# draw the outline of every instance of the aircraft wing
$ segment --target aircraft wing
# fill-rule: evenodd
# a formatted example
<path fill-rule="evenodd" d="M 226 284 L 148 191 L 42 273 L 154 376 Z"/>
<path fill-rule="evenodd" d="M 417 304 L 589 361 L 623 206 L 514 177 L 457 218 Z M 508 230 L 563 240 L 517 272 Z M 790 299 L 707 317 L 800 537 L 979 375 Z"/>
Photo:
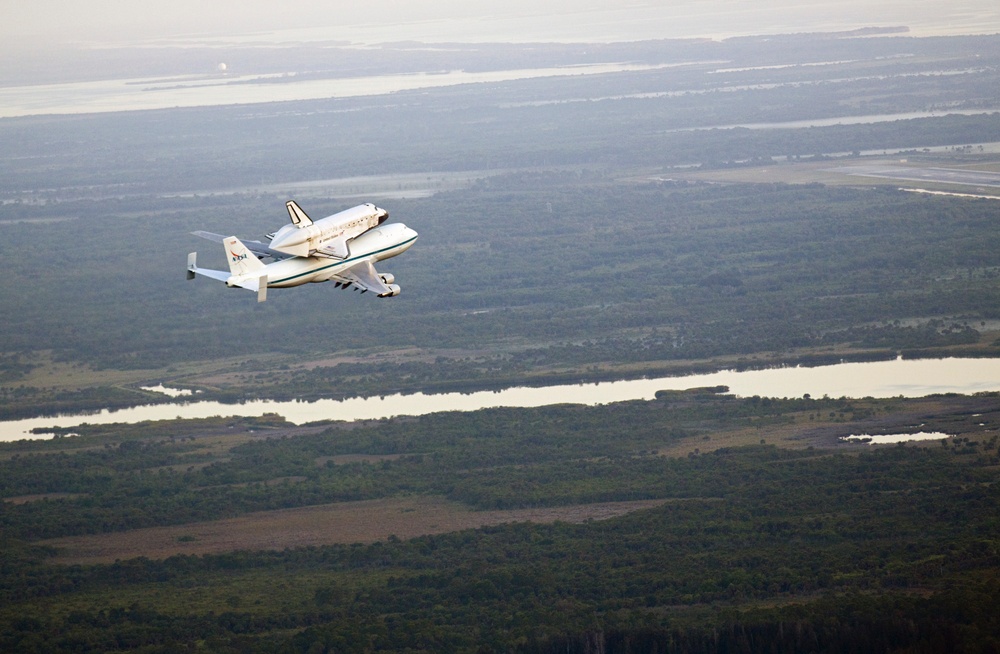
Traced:
<path fill-rule="evenodd" d="M 337 274 L 336 278 L 346 287 L 352 284 L 360 288 L 364 291 L 371 291 L 382 297 L 397 295 L 400 288 L 394 284 L 387 284 L 385 280 L 375 269 L 370 260 L 365 260 Z M 390 282 L 394 281 L 387 275 Z"/>
<path fill-rule="evenodd" d="M 195 231 L 190 233 L 200 237 L 214 242 L 223 243 L 226 237 L 222 235 L 210 232 L 204 231 Z"/>
<path fill-rule="evenodd" d="M 281 260 L 289 256 L 273 250 L 272 250 L 265 244 L 259 241 L 242 241 L 248 250 L 249 250 L 259 257 L 269 257 L 275 260 Z M 229 238 L 223 235 L 199 230 L 190 233 L 192 234 L 211 241 L 219 243 L 224 243 L 224 239 Z"/>

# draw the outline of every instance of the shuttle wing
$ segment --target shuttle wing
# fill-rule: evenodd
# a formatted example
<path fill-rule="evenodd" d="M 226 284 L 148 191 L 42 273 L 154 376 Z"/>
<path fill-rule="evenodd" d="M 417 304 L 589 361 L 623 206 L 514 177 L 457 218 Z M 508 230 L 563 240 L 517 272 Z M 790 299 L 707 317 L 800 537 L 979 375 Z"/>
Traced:
<path fill-rule="evenodd" d="M 314 256 L 320 256 L 326 258 L 346 259 L 350 253 L 347 244 L 347 237 L 340 237 L 326 242 L 318 249 L 314 252 Z"/>

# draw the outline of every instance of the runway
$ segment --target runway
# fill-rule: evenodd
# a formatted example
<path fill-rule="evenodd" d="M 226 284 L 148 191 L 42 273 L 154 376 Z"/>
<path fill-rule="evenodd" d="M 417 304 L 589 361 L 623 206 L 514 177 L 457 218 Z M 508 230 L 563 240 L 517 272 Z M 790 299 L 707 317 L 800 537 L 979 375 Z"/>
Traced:
<path fill-rule="evenodd" d="M 926 168 L 882 165 L 858 165 L 838 167 L 830 170 L 841 174 L 864 177 L 872 177 L 905 181 L 913 181 L 984 188 L 1000 188 L 1000 173 L 951 168 L 933 167 Z"/>

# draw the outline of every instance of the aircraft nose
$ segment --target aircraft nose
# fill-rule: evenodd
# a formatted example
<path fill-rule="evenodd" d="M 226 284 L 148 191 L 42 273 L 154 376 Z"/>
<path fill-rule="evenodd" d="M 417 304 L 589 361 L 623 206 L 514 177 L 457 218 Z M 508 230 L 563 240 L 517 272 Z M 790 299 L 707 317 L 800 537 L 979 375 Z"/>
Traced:
<path fill-rule="evenodd" d="M 393 237 L 400 242 L 406 241 L 414 239 L 418 236 L 417 232 L 402 223 L 393 223 L 390 227 Z"/>

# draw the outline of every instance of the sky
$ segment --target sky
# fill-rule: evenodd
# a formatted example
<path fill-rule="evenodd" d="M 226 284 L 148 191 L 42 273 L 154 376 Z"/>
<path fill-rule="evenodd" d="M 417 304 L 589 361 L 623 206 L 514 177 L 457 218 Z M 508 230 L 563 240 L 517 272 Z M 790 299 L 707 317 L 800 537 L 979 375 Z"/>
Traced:
<path fill-rule="evenodd" d="M 44 49 L 60 43 L 127 44 L 157 39 L 196 38 L 282 33 L 297 40 L 319 39 L 461 41 L 592 40 L 596 41 L 713 36 L 849 29 L 873 25 L 910 25 L 919 36 L 931 33 L 1000 33 L 1000 3 L 995 0 L 778 0 L 521 0 L 369 0 L 362 3 L 352 0 L 215 0 L 206 3 L 201 0 L 1 0 L 3 19 L 0 23 L 0 43 Z"/>

